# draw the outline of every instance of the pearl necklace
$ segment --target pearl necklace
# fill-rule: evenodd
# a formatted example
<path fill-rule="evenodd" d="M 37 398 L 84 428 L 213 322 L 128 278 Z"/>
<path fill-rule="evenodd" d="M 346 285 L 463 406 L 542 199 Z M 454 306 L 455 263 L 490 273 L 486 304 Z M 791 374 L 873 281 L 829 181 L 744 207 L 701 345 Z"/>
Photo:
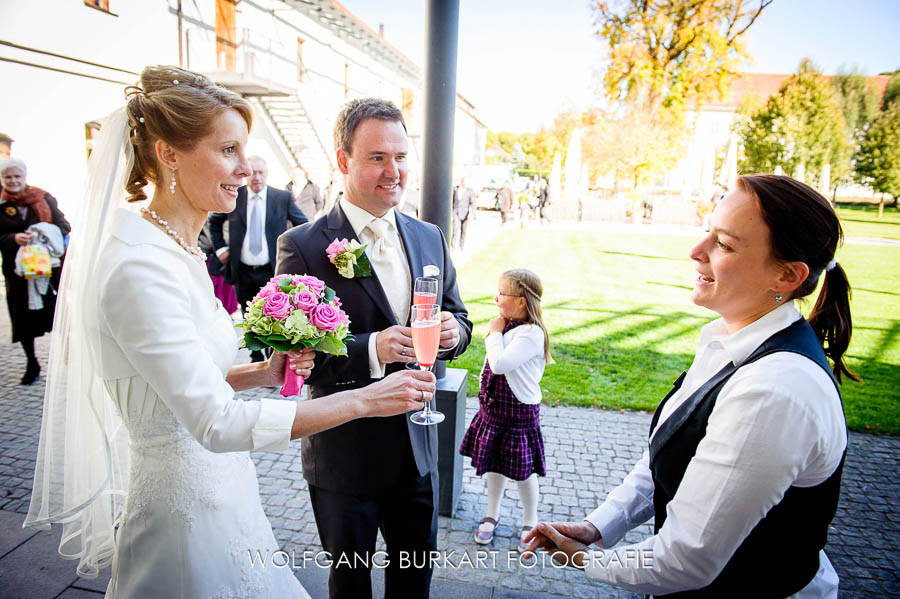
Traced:
<path fill-rule="evenodd" d="M 167 234 L 171 236 L 183 249 L 200 261 L 205 263 L 207 257 L 200 247 L 191 246 L 186 243 L 183 237 L 170 227 L 168 225 L 168 221 L 164 220 L 158 216 L 156 212 L 146 207 L 141 208 L 142 213 L 147 214 L 163 228 Z"/>

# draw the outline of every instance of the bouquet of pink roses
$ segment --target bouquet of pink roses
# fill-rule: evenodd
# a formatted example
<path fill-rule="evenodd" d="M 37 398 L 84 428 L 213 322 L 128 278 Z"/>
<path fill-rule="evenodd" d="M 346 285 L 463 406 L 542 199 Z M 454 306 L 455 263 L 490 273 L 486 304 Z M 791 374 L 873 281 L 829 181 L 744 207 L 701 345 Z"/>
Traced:
<path fill-rule="evenodd" d="M 243 328 L 245 346 L 252 351 L 270 347 L 280 351 L 298 350 L 308 348 L 335 355 L 347 355 L 346 342 L 354 338 L 349 333 L 349 320 L 333 290 L 325 286 L 324 282 L 313 276 L 284 274 L 273 277 L 249 303 L 244 320 L 239 326 Z M 285 371 L 285 382 L 280 394 L 286 397 L 298 394 L 304 380 L 286 366 Z"/>

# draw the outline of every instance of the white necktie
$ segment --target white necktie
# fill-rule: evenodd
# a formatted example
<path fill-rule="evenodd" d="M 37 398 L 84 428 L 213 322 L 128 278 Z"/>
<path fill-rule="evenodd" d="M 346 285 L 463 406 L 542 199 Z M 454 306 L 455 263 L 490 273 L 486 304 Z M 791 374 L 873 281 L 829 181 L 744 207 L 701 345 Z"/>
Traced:
<path fill-rule="evenodd" d="M 382 219 L 374 219 L 367 226 L 374 240 L 369 255 L 370 261 L 381 283 L 398 323 L 404 326 L 407 322 L 409 310 L 410 298 L 409 270 L 398 243 L 394 241 L 397 235 L 391 229 L 390 223 Z"/>
<path fill-rule="evenodd" d="M 252 199 L 252 204 L 250 216 L 249 247 L 250 252 L 255 256 L 261 252 L 262 248 L 262 211 L 260 206 L 261 198 L 259 195 L 254 195 Z"/>

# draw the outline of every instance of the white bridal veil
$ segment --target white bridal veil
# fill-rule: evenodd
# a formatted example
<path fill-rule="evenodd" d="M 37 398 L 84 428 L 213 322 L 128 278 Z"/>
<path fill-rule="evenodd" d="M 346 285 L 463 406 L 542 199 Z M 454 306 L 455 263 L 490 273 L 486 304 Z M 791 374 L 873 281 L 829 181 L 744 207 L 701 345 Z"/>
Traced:
<path fill-rule="evenodd" d="M 30 506 L 24 526 L 47 526 L 51 523 L 63 523 L 59 552 L 63 558 L 80 560 L 76 571 L 81 577 L 92 578 L 112 562 L 115 546 L 115 529 L 121 515 L 127 490 L 128 470 L 127 432 L 98 375 L 98 291 L 94 271 L 115 211 L 125 206 L 125 183 L 134 161 L 126 112 L 123 106 L 104 119 L 97 142 L 90 156 L 85 194 L 74 218 L 70 245 L 62 273 L 52 336 L 40 439 Z"/>

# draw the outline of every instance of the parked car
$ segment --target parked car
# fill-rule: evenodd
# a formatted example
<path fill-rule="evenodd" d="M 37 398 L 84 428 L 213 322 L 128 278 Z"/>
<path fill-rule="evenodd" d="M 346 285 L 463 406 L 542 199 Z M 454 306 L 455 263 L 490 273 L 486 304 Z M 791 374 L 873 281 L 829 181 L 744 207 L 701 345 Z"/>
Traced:
<path fill-rule="evenodd" d="M 492 179 L 478 191 L 476 199 L 476 205 L 478 209 L 500 211 L 501 200 L 499 192 L 503 185 L 503 181 Z"/>

